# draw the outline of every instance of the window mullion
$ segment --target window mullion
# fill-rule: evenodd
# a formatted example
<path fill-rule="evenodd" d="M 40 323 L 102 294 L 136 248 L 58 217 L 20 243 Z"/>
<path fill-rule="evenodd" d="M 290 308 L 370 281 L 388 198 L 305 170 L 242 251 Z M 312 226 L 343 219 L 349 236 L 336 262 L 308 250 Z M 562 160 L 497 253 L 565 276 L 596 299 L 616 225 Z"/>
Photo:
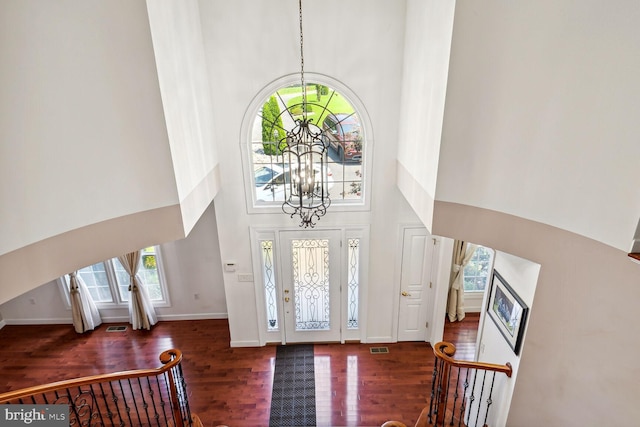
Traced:
<path fill-rule="evenodd" d="M 118 283 L 115 271 L 115 268 L 113 264 L 113 258 L 108 260 L 104 261 L 106 271 L 109 285 L 113 300 L 116 305 L 122 305 L 126 303 L 120 296 L 118 287 Z"/>

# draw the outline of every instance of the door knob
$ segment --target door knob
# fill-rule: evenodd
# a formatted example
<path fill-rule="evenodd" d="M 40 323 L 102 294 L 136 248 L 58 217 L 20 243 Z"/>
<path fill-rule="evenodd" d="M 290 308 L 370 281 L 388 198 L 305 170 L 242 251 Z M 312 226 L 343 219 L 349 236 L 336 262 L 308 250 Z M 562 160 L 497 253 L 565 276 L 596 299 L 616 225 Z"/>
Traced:
<path fill-rule="evenodd" d="M 284 292 L 286 294 L 290 292 L 288 289 L 285 289 Z"/>
<path fill-rule="evenodd" d="M 284 298 L 285 302 L 289 302 L 290 298 L 288 297 L 286 297 Z"/>
<path fill-rule="evenodd" d="M 411 294 L 405 291 L 402 291 L 401 295 L 406 297 L 407 296 L 411 296 Z"/>

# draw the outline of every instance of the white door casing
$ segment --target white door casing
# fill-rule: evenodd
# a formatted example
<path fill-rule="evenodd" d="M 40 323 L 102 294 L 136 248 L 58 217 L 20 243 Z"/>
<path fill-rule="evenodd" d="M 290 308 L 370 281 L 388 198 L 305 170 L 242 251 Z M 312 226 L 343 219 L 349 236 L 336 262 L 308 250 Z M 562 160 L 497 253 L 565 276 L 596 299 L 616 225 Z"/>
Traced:
<path fill-rule="evenodd" d="M 405 228 L 403 236 L 402 254 L 397 339 L 399 341 L 426 341 L 428 336 L 427 320 L 429 316 L 428 310 L 431 287 L 431 277 L 434 240 L 425 228 Z"/>

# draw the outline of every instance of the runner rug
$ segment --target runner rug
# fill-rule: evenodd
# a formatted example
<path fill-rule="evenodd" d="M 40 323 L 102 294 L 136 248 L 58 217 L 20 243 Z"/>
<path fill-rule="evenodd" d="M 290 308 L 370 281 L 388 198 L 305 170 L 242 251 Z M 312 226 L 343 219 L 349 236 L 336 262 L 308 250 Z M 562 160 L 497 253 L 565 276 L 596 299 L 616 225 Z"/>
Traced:
<path fill-rule="evenodd" d="M 314 358 L 314 348 L 312 344 L 306 345 L 289 345 L 277 347 L 270 414 L 270 427 L 301 426 L 316 426 L 315 385 Z"/>

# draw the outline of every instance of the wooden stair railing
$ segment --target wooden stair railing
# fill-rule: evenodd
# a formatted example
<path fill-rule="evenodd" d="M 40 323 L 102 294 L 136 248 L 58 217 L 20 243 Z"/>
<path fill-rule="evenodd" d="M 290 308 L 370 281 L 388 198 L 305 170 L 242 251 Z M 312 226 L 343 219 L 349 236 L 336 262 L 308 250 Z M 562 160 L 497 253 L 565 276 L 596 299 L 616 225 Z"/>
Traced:
<path fill-rule="evenodd" d="M 433 349 L 436 358 L 434 366 L 432 386 L 428 415 L 429 423 L 433 422 L 435 426 L 453 425 L 464 426 L 486 426 L 487 420 L 491 405 L 496 373 L 503 373 L 510 378 L 512 374 L 512 367 L 510 363 L 503 365 L 459 360 L 452 358 L 456 350 L 453 344 L 445 342 L 438 342 Z M 460 406 L 456 407 L 459 399 Z M 489 372 L 490 379 L 486 378 Z"/>
<path fill-rule="evenodd" d="M 414 427 L 425 427 L 430 425 L 467 427 L 471 425 L 475 427 L 479 425 L 485 427 L 491 405 L 496 373 L 503 373 L 510 378 L 512 374 L 512 367 L 510 363 L 503 365 L 479 362 L 458 360 L 453 358 L 456 350 L 453 344 L 445 342 L 439 342 L 433 348 L 435 359 L 429 405 L 423 409 Z M 407 427 L 400 421 L 387 421 L 381 427 Z"/>
<path fill-rule="evenodd" d="M 153 369 L 140 369 L 78 378 L 46 384 L 0 394 L 0 404 L 45 405 L 69 405 L 69 425 L 96 426 L 122 426 L 141 427 L 145 426 L 202 427 L 202 423 L 198 417 L 190 411 L 184 378 L 181 367 L 182 355 L 181 350 L 171 349 L 160 354 L 159 358 L 163 366 Z"/>

